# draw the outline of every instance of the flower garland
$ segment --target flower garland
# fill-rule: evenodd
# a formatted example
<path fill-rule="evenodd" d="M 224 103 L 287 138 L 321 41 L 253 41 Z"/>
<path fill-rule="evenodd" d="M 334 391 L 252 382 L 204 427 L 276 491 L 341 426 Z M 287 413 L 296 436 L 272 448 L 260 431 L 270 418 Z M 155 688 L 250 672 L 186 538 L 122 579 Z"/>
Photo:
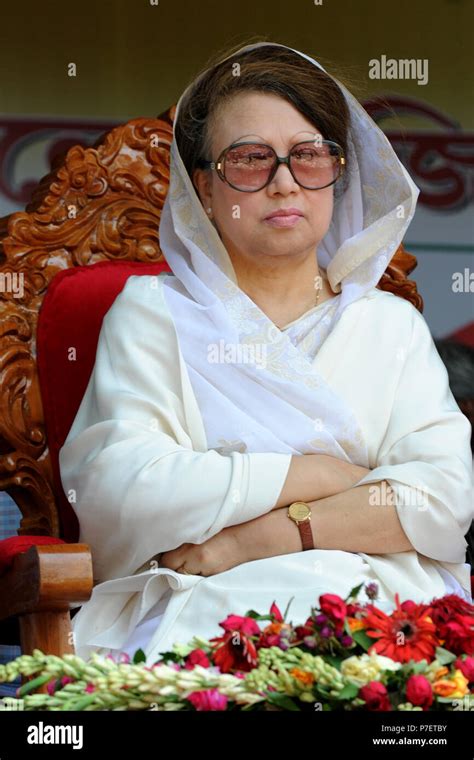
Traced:
<path fill-rule="evenodd" d="M 3 698 L 3 709 L 46 710 L 300 710 L 474 710 L 474 607 L 453 593 L 434 600 L 429 604 L 417 604 L 409 600 L 400 603 L 397 593 L 395 609 L 388 615 L 376 607 L 377 583 L 366 584 L 367 603 L 356 601 L 363 584 L 353 588 L 346 599 L 330 593 L 319 596 L 319 604 L 301 626 L 289 623 L 274 602 L 266 616 L 251 610 L 245 616 L 229 615 L 220 625 L 225 633 L 207 640 L 195 636 L 189 644 L 177 644 L 152 665 L 147 667 L 145 653 L 139 649 L 132 660 L 123 652 L 118 657 L 93 653 L 88 661 L 70 653 L 59 657 L 34 650 L 33 655 L 23 655 L 0 667 L 0 682 L 13 681 L 19 676 L 32 677 L 17 690 L 17 698 Z M 32 693 L 45 684 L 47 693 Z M 263 628 L 258 624 L 267 621 Z"/>

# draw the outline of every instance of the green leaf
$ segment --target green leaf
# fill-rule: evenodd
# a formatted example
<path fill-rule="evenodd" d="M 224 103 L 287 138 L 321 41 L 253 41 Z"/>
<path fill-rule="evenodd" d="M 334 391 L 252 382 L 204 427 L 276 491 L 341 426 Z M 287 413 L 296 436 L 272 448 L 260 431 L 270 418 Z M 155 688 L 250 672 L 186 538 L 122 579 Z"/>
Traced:
<path fill-rule="evenodd" d="M 285 694 L 277 692 L 266 692 L 266 700 L 271 703 L 286 710 L 295 711 L 302 711 L 289 696 Z"/>
<path fill-rule="evenodd" d="M 425 659 L 421 659 L 423 660 L 417 661 L 412 665 L 412 670 L 414 674 L 424 673 L 428 665 L 428 661 Z"/>
<path fill-rule="evenodd" d="M 269 614 L 263 615 L 254 610 L 249 610 L 245 613 L 244 617 L 247 617 L 252 618 L 256 620 L 267 620 L 271 621 L 273 617 Z"/>
<path fill-rule="evenodd" d="M 286 623 L 287 621 L 287 617 L 288 611 L 292 602 L 295 597 L 292 597 L 289 601 L 283 615 L 283 619 Z"/>
<path fill-rule="evenodd" d="M 162 661 L 164 664 L 168 664 L 168 661 L 179 664 L 182 658 L 176 652 L 169 651 L 161 653 L 160 658 L 152 664 L 157 664 Z"/>
<path fill-rule="evenodd" d="M 355 631 L 351 634 L 354 641 L 362 647 L 366 651 L 368 651 L 369 647 L 373 645 L 376 642 L 370 637 L 369 637 L 363 629 L 359 629 L 361 630 Z"/>
<path fill-rule="evenodd" d="M 364 581 L 362 583 L 352 589 L 349 593 L 345 600 L 346 604 L 350 599 L 357 597 L 361 589 L 364 585 Z"/>
<path fill-rule="evenodd" d="M 141 662 L 146 662 L 146 656 L 144 652 L 140 647 L 135 653 L 133 657 L 132 664 L 137 664 Z"/>
<path fill-rule="evenodd" d="M 355 684 L 351 683 L 346 685 L 345 685 L 343 689 L 339 693 L 337 699 L 340 700 L 349 700 L 355 698 L 358 694 L 360 687 Z"/>
<path fill-rule="evenodd" d="M 435 653 L 436 658 L 440 663 L 442 665 L 446 665 L 454 661 L 458 656 L 442 647 L 438 646 Z"/>
<path fill-rule="evenodd" d="M 328 654 L 324 654 L 324 658 L 328 663 L 334 667 L 339 670 L 341 669 L 341 664 L 344 658 L 339 656 Z"/>

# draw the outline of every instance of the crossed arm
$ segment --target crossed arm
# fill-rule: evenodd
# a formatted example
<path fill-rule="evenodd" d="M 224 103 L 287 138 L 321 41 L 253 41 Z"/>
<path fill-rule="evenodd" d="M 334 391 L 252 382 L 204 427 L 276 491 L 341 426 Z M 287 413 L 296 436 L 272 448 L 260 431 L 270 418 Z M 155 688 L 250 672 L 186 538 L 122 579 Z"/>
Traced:
<path fill-rule="evenodd" d="M 393 499 L 380 498 L 375 505 L 371 496 L 374 488 L 380 488 L 380 495 L 393 494 L 389 482 L 383 481 L 369 484 L 355 485 L 369 470 L 323 455 L 307 455 L 293 458 L 288 475 L 278 501 L 271 511 L 253 520 L 226 528 L 200 545 L 186 544 L 162 555 L 160 565 L 176 570 L 184 566 L 189 573 L 207 576 L 222 572 L 244 562 L 302 551 L 299 529 L 287 514 L 287 507 L 294 500 L 306 500 L 312 509 L 311 526 L 315 548 L 379 554 L 409 551 L 413 548 L 401 525 Z M 311 493 L 320 497 L 311 499 Z M 311 457 L 319 458 L 310 462 Z"/>
<path fill-rule="evenodd" d="M 374 484 L 364 484 L 341 493 L 308 503 L 312 507 L 311 527 L 315 549 L 336 549 L 349 552 L 359 552 L 379 554 L 409 551 L 414 549 L 401 526 L 395 505 L 383 503 L 375 505 L 370 503 L 370 489 L 381 486 L 381 482 Z M 242 543 L 247 561 L 282 554 L 297 552 L 302 550 L 300 533 L 295 523 L 289 519 L 286 508 L 279 508 L 251 521 L 232 528 L 236 533 L 238 542 Z M 390 491 L 390 486 L 387 482 L 385 488 Z"/>

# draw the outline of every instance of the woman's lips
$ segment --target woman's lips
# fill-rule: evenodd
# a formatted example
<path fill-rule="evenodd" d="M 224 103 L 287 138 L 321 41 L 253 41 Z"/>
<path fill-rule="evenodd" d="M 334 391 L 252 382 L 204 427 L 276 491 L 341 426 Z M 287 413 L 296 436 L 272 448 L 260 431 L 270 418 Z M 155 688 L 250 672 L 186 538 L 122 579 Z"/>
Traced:
<path fill-rule="evenodd" d="M 291 215 L 279 215 L 268 218 L 267 217 L 264 221 L 272 226 L 277 227 L 292 227 L 296 225 L 303 217 L 301 215 L 293 214 Z"/>

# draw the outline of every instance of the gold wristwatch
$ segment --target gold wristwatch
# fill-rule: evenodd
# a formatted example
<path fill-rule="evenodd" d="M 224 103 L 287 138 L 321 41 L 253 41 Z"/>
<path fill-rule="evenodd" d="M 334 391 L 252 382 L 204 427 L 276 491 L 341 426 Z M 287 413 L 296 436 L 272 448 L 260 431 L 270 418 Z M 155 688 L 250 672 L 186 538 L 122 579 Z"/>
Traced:
<path fill-rule="evenodd" d="M 297 501 L 289 505 L 288 512 L 288 517 L 294 521 L 298 527 L 302 541 L 303 551 L 315 548 L 313 538 L 310 522 L 311 518 L 311 509 L 307 503 L 301 501 Z"/>

